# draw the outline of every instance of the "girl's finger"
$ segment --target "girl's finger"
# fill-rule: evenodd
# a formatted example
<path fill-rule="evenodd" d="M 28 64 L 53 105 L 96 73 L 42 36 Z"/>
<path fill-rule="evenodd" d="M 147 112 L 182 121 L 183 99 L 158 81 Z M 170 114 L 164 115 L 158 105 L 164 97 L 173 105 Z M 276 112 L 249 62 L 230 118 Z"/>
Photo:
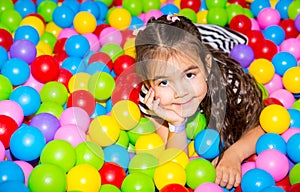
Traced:
<path fill-rule="evenodd" d="M 154 96 L 154 92 L 151 87 L 149 91 L 146 95 L 145 98 L 145 103 L 147 107 L 151 110 L 154 110 L 152 109 L 153 107 Z"/>

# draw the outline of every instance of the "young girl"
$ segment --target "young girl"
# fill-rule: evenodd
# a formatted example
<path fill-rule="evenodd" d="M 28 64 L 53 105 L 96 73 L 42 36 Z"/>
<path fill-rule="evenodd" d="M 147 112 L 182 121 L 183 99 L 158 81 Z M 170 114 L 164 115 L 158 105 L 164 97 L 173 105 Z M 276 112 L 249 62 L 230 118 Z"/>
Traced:
<path fill-rule="evenodd" d="M 209 42 L 212 35 L 200 33 L 202 26 L 196 26 L 188 19 L 182 16 L 169 16 L 149 20 L 144 30 L 139 31 L 136 38 L 136 71 L 142 78 L 144 82 L 140 95 L 140 108 L 143 114 L 155 124 L 157 132 L 165 141 L 167 147 L 176 147 L 187 151 L 187 139 L 185 129 L 187 118 L 200 111 L 206 116 L 209 128 L 215 129 L 219 132 L 223 145 L 221 155 L 212 161 L 216 168 L 216 183 L 229 189 L 238 186 L 241 181 L 241 163 L 255 152 L 256 141 L 264 132 L 259 125 L 259 117 L 263 104 L 261 91 L 252 77 L 244 72 L 240 65 L 234 60 L 230 58 L 228 54 L 233 44 L 220 32 L 223 42 L 220 43 L 220 39 L 211 39 L 213 47 Z M 215 29 L 214 33 L 219 33 Z"/>

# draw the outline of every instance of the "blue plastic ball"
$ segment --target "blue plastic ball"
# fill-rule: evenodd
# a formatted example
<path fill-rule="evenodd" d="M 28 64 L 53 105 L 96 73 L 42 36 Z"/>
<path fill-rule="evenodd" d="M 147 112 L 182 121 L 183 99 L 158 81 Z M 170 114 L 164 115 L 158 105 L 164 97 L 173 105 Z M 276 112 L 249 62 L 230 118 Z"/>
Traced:
<path fill-rule="evenodd" d="M 106 108 L 102 105 L 98 103 L 96 103 L 96 105 L 95 109 L 93 113 L 90 117 L 93 118 L 103 115 L 107 114 Z"/>
<path fill-rule="evenodd" d="M 293 161 L 291 162 L 298 163 L 300 162 L 300 133 L 297 133 L 295 134 L 289 138 L 288 142 L 287 143 L 287 153 L 288 157 Z"/>
<path fill-rule="evenodd" d="M 125 169 L 127 169 L 130 161 L 130 156 L 128 151 L 123 147 L 119 145 L 115 144 L 108 146 L 103 149 L 104 153 L 104 161 L 107 162 L 112 162 L 116 163 Z"/>
<path fill-rule="evenodd" d="M 297 66 L 297 61 L 295 57 L 295 56 L 288 52 L 278 52 L 278 53 L 274 55 L 272 59 L 272 63 L 275 69 L 275 73 L 276 73 L 281 76 L 283 76 L 286 71 L 291 68 Z"/>
<path fill-rule="evenodd" d="M 41 99 L 39 93 L 33 88 L 29 86 L 20 86 L 16 88 L 15 88 L 10 95 L 9 99 L 13 101 L 14 101 L 20 105 L 24 113 L 24 116 L 29 116 L 35 113 L 39 108 L 41 103 Z"/>
<path fill-rule="evenodd" d="M 106 101 L 106 105 L 105 105 L 107 113 L 108 112 L 110 112 L 113 106 L 111 98 L 110 98 Z"/>
<path fill-rule="evenodd" d="M 87 66 L 86 71 L 88 74 L 92 75 L 97 72 L 103 72 L 110 73 L 110 70 L 107 65 L 102 62 L 95 62 L 91 63 Z"/>
<path fill-rule="evenodd" d="M 261 192 L 284 192 L 286 191 L 282 188 L 277 186 L 272 186 L 264 188 Z"/>
<path fill-rule="evenodd" d="M 100 1 L 97 1 L 95 2 L 99 9 L 100 15 L 99 13 L 98 21 L 104 21 L 108 12 L 109 9 L 105 3 Z"/>
<path fill-rule="evenodd" d="M 282 137 L 278 134 L 272 133 L 265 133 L 259 138 L 256 144 L 256 152 L 258 155 L 262 152 L 269 149 L 274 149 L 278 150 L 284 154 L 286 154 L 286 143 Z"/>
<path fill-rule="evenodd" d="M 176 14 L 179 13 L 179 9 L 176 5 L 168 3 L 168 4 L 163 5 L 160 10 L 164 15 L 172 14 Z"/>
<path fill-rule="evenodd" d="M 18 181 L 23 183 L 25 181 L 25 177 L 22 169 L 18 164 L 12 161 L 8 160 L 4 161 L 1 161 L 0 164 L 0 184 L 4 183 L 2 182 L 13 181 Z"/>
<path fill-rule="evenodd" d="M 65 0 L 62 2 L 62 6 L 67 6 L 75 13 L 77 13 L 78 12 L 80 7 L 80 3 L 76 0 Z"/>
<path fill-rule="evenodd" d="M 299 119 L 300 115 L 300 111 L 292 108 L 288 109 L 287 109 L 290 115 L 290 127 L 293 127 L 300 128 L 300 117 Z"/>
<path fill-rule="evenodd" d="M 293 0 L 281 0 L 277 2 L 275 6 L 275 9 L 278 10 L 279 13 L 281 17 L 281 19 L 287 19 L 289 18 L 288 13 L 288 8 L 292 1 Z"/>
<path fill-rule="evenodd" d="M 135 30 L 138 29 L 144 25 L 144 24 L 143 20 L 138 17 L 134 16 L 131 18 L 131 22 L 129 27 L 127 27 L 131 30 Z"/>
<path fill-rule="evenodd" d="M 73 35 L 66 40 L 65 45 L 65 50 L 69 57 L 70 56 L 75 57 L 82 58 L 87 54 L 90 48 L 89 42 L 88 41 L 84 36 L 80 35 Z"/>
<path fill-rule="evenodd" d="M 23 182 L 17 181 L 7 181 L 0 184 L 0 192 L 7 192 L 11 191 L 20 192 L 30 192 L 29 188 L 27 188 L 25 184 Z"/>
<path fill-rule="evenodd" d="M 257 0 L 253 1 L 250 5 L 250 10 L 255 18 L 256 17 L 257 17 L 259 12 L 262 10 L 262 9 L 271 7 L 271 5 L 269 1 L 263 0 Z"/>
<path fill-rule="evenodd" d="M 15 58 L 13 58 L 9 60 L 2 66 L 1 71 L 2 75 L 6 76 L 9 79 L 13 86 L 17 86 L 22 84 L 26 82 L 28 79 L 30 75 L 30 70 L 29 66 L 26 62 L 21 59 Z"/>
<path fill-rule="evenodd" d="M 100 9 L 97 5 L 96 2 L 92 1 L 84 1 L 86 2 L 82 2 L 80 6 L 79 11 L 85 11 L 91 13 L 96 19 L 97 20 L 99 18 L 100 14 Z"/>
<path fill-rule="evenodd" d="M 220 145 L 220 136 L 218 132 L 216 130 L 207 128 L 201 131 L 197 134 L 194 140 L 194 147 L 197 154 L 202 157 L 208 159 L 212 159 L 218 156 L 220 152 L 219 143 Z"/>
<path fill-rule="evenodd" d="M 82 62 L 81 58 L 75 57 L 67 57 L 62 63 L 61 67 L 67 70 L 73 74 L 73 75 L 80 72 L 85 72 L 86 68 L 87 67 L 85 62 Z"/>
<path fill-rule="evenodd" d="M 22 17 L 23 18 L 28 15 L 32 13 L 36 13 L 36 6 L 32 0 L 19 0 L 15 3 L 14 8 L 15 10 L 19 12 L 19 13 Z"/>
<path fill-rule="evenodd" d="M 62 28 L 67 28 L 72 26 L 74 17 L 75 17 L 74 11 L 68 6 L 66 5 L 61 5 L 63 6 L 59 6 L 54 10 L 52 15 L 53 21 L 56 25 Z"/>
<path fill-rule="evenodd" d="M 285 32 L 282 27 L 281 27 L 277 25 L 273 25 L 269 26 L 263 30 L 263 34 L 264 38 L 270 40 L 278 46 L 285 40 Z"/>
<path fill-rule="evenodd" d="M 37 45 L 40 39 L 38 31 L 33 27 L 28 25 L 23 25 L 25 26 L 19 26 L 16 30 L 14 34 L 14 41 L 21 40 L 27 40 L 31 41 L 34 45 Z"/>
<path fill-rule="evenodd" d="M 8 53 L 4 47 L 0 46 L 0 56 L 1 54 L 0 61 L 0 71 L 2 67 L 5 62 L 7 62 L 8 58 Z"/>
<path fill-rule="evenodd" d="M 255 168 L 246 172 L 243 176 L 241 182 L 241 188 L 243 192 L 258 192 L 267 187 L 273 186 L 275 185 L 275 181 L 270 173 L 262 169 L 256 168 Z"/>
<path fill-rule="evenodd" d="M 44 147 L 46 143 L 46 140 L 43 134 L 38 128 L 31 126 L 25 126 L 16 130 L 12 135 L 10 141 L 10 148 L 11 152 L 14 156 L 15 157 L 21 160 L 27 161 L 31 161 L 35 160 L 40 157 L 41 152 Z"/>

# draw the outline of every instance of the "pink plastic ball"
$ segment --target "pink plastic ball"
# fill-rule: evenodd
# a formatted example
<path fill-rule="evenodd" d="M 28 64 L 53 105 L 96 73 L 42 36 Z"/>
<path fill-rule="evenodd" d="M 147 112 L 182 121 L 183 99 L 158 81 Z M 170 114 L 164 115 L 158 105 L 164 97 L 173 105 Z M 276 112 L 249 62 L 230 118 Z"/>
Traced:
<path fill-rule="evenodd" d="M 0 141 L 0 161 L 3 161 L 5 157 L 5 148 L 1 140 Z"/>
<path fill-rule="evenodd" d="M 196 188 L 194 192 L 201 192 L 208 191 L 219 192 L 223 192 L 223 189 L 218 185 L 214 183 L 210 182 L 206 182 L 206 183 L 201 184 Z"/>
<path fill-rule="evenodd" d="M 281 43 L 280 47 L 280 51 L 284 52 L 288 52 L 294 55 L 297 60 L 299 60 L 300 58 L 300 39 L 294 38 L 290 38 L 285 40 Z"/>
<path fill-rule="evenodd" d="M 86 136 L 84 132 L 80 129 L 78 129 L 78 127 L 74 125 L 64 125 L 66 126 L 61 126 L 56 132 L 54 138 L 56 140 L 64 140 L 70 143 L 74 147 L 75 147 L 79 144 L 85 141 L 86 141 Z"/>
<path fill-rule="evenodd" d="M 287 109 L 292 107 L 295 101 L 295 98 L 293 94 L 292 93 L 285 89 L 279 89 L 275 91 L 270 94 L 269 97 L 274 98 L 278 100 L 282 103 L 285 108 L 287 108 Z"/>
<path fill-rule="evenodd" d="M 251 30 L 259 30 L 260 32 L 260 28 L 258 23 L 256 19 L 252 18 L 250 19 L 251 23 Z"/>
<path fill-rule="evenodd" d="M 254 168 L 256 167 L 254 166 L 256 166 L 254 161 L 251 161 L 243 163 L 241 167 L 242 171 L 242 176 L 248 171 Z"/>
<path fill-rule="evenodd" d="M 146 22 L 152 17 L 157 18 L 161 16 L 162 16 L 162 12 L 159 10 L 151 10 L 149 11 L 145 14 L 144 22 L 145 21 Z"/>
<path fill-rule="evenodd" d="M 20 166 L 24 174 L 25 180 L 25 184 L 27 187 L 28 181 L 28 179 L 32 170 L 33 170 L 33 166 L 29 163 L 25 161 L 20 160 L 14 161 L 14 162 Z"/>
<path fill-rule="evenodd" d="M 264 86 L 267 90 L 269 94 L 269 95 L 275 91 L 279 89 L 282 89 L 283 88 L 283 84 L 281 76 L 275 73 L 272 79 L 268 83 L 264 84 Z"/>
<path fill-rule="evenodd" d="M 22 123 L 24 118 L 24 113 L 20 105 L 14 101 L 8 100 L 3 100 L 1 101 L 0 102 L 0 115 L 5 115 L 11 117 L 17 124 L 19 127 Z"/>
<path fill-rule="evenodd" d="M 39 93 L 42 88 L 44 84 L 38 81 L 33 77 L 31 73 L 30 74 L 30 75 L 26 82 L 22 85 L 25 86 L 29 86 L 33 88 L 37 91 L 38 91 Z"/>
<path fill-rule="evenodd" d="M 100 47 L 100 43 L 98 37 L 93 33 L 86 33 L 82 35 L 88 40 L 90 47 L 91 51 L 97 52 L 98 50 L 99 52 Z"/>
<path fill-rule="evenodd" d="M 68 38 L 74 35 L 77 35 L 78 33 L 75 29 L 71 28 L 63 28 L 60 32 L 57 38 L 57 40 L 64 38 Z"/>
<path fill-rule="evenodd" d="M 281 18 L 280 14 L 277 9 L 271 8 L 272 7 L 268 7 L 263 9 L 258 13 L 257 18 L 258 23 L 261 29 L 264 29 L 269 26 L 274 25 L 278 25 L 280 22 Z"/>
<path fill-rule="evenodd" d="M 293 127 L 289 127 L 291 128 L 288 128 L 285 132 L 281 134 L 281 136 L 284 140 L 286 143 L 289 139 L 289 138 L 293 136 L 294 134 L 299 133 L 300 133 L 300 128 Z"/>
<path fill-rule="evenodd" d="M 70 108 L 65 109 L 60 116 L 60 122 L 61 126 L 70 125 L 74 125 L 79 129 L 80 129 L 84 132 L 86 132 L 88 130 L 90 123 L 90 118 L 88 114 L 85 110 L 80 107 L 68 107 Z"/>
<path fill-rule="evenodd" d="M 122 35 L 120 31 L 113 27 L 108 27 L 104 29 L 103 29 L 100 34 L 99 36 L 99 40 L 101 45 L 104 45 L 108 43 L 114 43 L 120 45 L 122 41 Z"/>
<path fill-rule="evenodd" d="M 259 168 L 264 170 L 271 174 L 274 179 L 276 182 L 281 180 L 288 174 L 289 170 L 289 161 L 285 154 L 284 154 L 278 150 L 273 149 L 269 149 L 262 152 L 257 156 L 256 163 L 256 168 Z"/>

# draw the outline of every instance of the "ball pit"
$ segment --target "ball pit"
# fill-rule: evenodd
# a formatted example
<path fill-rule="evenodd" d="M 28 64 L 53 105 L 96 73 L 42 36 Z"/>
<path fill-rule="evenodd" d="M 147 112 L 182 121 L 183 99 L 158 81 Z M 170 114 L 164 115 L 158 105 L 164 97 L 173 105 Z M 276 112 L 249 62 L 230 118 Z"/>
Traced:
<path fill-rule="evenodd" d="M 216 170 L 208 160 L 218 155 L 218 135 L 208 134 L 204 117 L 197 115 L 194 120 L 189 119 L 187 126 L 188 143 L 188 155 L 178 149 L 167 149 L 162 139 L 156 134 L 153 124 L 140 113 L 138 106 L 138 100 L 141 81 L 133 71 L 135 59 L 134 39 L 133 30 L 140 28 L 152 17 L 156 18 L 163 14 L 179 14 L 187 17 L 196 23 L 221 25 L 240 32 L 247 36 L 249 41 L 248 45 L 236 45 L 229 55 L 239 62 L 245 71 L 254 76 L 264 92 L 263 97 L 266 106 L 260 116 L 260 124 L 266 133 L 257 141 L 255 156 L 242 164 L 242 185 L 230 191 L 299 191 L 300 133 L 299 111 L 300 77 L 299 63 L 300 59 L 300 1 L 282 0 L 228 0 L 202 1 L 196 0 L 90 0 L 1 0 L 0 5 L 0 176 L 0 191 L 91 191 L 110 192 L 157 191 L 165 192 L 174 191 L 228 191 L 215 184 Z M 209 141 L 211 146 L 203 146 L 203 140 Z"/>

